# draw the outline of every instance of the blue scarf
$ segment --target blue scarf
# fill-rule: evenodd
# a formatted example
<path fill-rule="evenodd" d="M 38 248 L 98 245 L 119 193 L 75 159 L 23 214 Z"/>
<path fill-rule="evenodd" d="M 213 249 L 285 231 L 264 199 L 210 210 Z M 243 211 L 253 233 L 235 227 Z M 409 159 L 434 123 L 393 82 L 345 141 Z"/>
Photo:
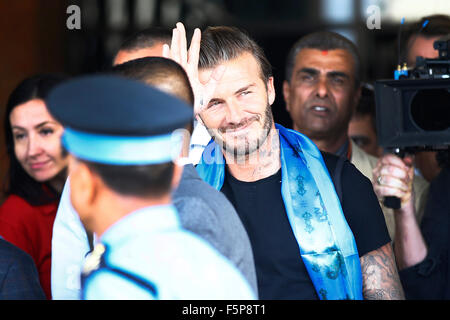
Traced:
<path fill-rule="evenodd" d="M 280 150 L 282 181 L 281 190 L 283 200 L 289 221 L 300 250 L 300 254 L 320 299 L 338 300 L 343 299 L 362 299 L 362 278 L 360 262 L 354 237 L 346 221 L 337 195 L 334 186 L 320 152 L 313 142 L 304 135 L 276 124 L 280 139 Z M 206 148 L 201 161 L 196 168 L 200 176 L 207 182 L 218 190 L 222 188 L 225 175 L 225 163 L 221 149 L 212 140 Z"/>

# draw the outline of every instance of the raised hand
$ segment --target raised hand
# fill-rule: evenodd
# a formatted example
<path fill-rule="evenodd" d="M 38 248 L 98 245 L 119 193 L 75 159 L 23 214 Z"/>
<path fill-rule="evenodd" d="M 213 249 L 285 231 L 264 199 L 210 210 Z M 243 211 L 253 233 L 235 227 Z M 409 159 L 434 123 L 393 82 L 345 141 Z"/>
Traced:
<path fill-rule="evenodd" d="M 214 69 L 209 79 L 206 83 L 201 83 L 199 79 L 198 69 L 201 35 L 200 29 L 196 28 L 193 34 L 190 45 L 189 50 L 187 48 L 186 32 L 184 26 L 181 22 L 178 22 L 173 30 L 170 48 L 166 43 L 163 47 L 163 57 L 172 59 L 181 65 L 187 73 L 194 93 L 194 112 L 196 116 L 207 106 L 213 95 L 218 83 L 222 77 L 225 70 L 225 66 L 219 66 Z"/>

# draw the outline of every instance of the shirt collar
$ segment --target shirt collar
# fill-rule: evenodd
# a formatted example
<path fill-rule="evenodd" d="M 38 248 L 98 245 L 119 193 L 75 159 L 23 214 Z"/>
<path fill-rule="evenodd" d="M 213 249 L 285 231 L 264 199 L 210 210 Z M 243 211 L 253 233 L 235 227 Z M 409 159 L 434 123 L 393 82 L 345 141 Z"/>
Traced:
<path fill-rule="evenodd" d="M 335 154 L 335 155 L 340 156 L 346 158 L 347 158 L 349 146 L 349 140 L 347 139 L 343 145 L 339 148 Z"/>
<path fill-rule="evenodd" d="M 112 245 L 120 243 L 127 238 L 128 238 L 140 233 L 153 233 L 164 230 L 180 228 L 180 224 L 177 211 L 173 205 L 160 205 L 156 206 L 147 207 L 137 210 L 126 215 L 107 229 L 105 233 L 101 236 L 100 240 L 102 243 Z"/>

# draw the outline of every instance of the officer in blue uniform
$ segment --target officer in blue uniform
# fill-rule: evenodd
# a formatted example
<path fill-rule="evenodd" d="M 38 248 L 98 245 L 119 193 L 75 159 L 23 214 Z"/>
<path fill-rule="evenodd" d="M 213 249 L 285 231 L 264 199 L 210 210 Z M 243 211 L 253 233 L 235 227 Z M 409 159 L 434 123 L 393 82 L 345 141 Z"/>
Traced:
<path fill-rule="evenodd" d="M 179 100 L 145 84 L 131 80 L 112 76 L 97 75 L 78 78 L 65 83 L 53 90 L 47 102 L 52 115 L 65 126 L 62 143 L 72 156 L 69 166 L 71 201 L 85 227 L 95 233 L 99 241 L 85 264 L 82 277 L 82 294 L 85 299 L 252 299 L 254 295 L 247 281 L 234 266 L 201 238 L 181 228 L 176 210 L 171 203 L 171 190 L 176 187 L 182 169 L 176 162 L 181 152 L 182 135 L 177 135 L 175 130 L 185 127 L 192 119 L 192 109 Z"/>

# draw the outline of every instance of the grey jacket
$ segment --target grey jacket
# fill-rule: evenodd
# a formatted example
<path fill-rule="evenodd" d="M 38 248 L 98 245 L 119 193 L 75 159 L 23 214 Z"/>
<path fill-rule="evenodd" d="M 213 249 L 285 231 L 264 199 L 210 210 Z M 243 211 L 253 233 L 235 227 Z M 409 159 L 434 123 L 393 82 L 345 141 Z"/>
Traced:
<path fill-rule="evenodd" d="M 253 255 L 251 245 L 246 231 L 237 213 L 231 203 L 227 200 L 225 196 L 202 180 L 197 173 L 193 165 L 189 164 L 184 166 L 182 177 L 179 185 L 173 195 L 173 202 L 179 213 L 181 223 L 184 228 L 198 235 L 209 243 L 223 255 L 231 261 L 242 273 L 254 290 L 256 296 L 258 292 L 256 274 Z"/>

